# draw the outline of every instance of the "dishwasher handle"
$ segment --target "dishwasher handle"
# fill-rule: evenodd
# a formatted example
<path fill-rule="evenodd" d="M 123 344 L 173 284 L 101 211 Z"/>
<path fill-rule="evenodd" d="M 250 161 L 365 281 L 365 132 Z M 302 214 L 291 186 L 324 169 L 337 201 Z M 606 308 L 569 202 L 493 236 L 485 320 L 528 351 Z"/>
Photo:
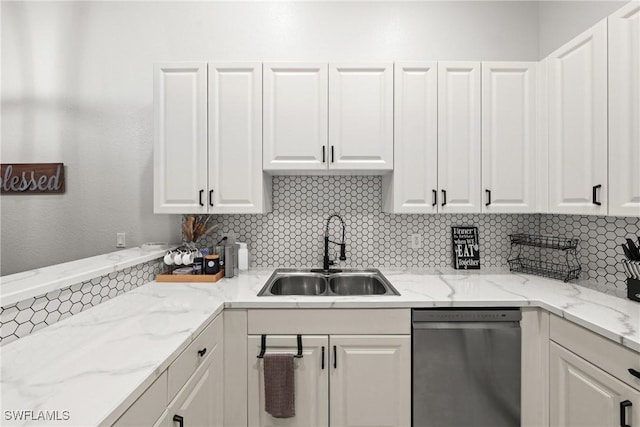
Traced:
<path fill-rule="evenodd" d="M 520 323 L 516 321 L 502 322 L 417 322 L 415 321 L 411 323 L 414 330 L 441 329 L 445 330 L 448 329 L 507 329 L 520 328 Z"/>

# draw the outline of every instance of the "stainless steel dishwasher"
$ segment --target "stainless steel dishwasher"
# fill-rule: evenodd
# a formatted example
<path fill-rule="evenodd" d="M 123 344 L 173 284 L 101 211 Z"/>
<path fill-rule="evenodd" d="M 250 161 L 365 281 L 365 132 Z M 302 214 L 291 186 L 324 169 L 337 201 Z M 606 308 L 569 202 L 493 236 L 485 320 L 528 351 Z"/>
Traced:
<path fill-rule="evenodd" d="M 520 426 L 521 349 L 520 310 L 516 309 L 412 309 L 412 426 L 417 427 L 485 427 Z"/>

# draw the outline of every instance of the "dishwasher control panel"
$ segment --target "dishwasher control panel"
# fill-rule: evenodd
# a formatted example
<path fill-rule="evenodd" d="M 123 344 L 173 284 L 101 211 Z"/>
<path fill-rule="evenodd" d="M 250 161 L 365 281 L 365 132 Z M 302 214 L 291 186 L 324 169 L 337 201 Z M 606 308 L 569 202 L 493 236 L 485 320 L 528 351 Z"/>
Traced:
<path fill-rule="evenodd" d="M 412 321 L 415 322 L 512 322 L 521 320 L 521 313 L 519 308 L 503 308 L 497 309 L 493 308 L 487 309 L 478 308 L 462 309 L 412 309 Z"/>

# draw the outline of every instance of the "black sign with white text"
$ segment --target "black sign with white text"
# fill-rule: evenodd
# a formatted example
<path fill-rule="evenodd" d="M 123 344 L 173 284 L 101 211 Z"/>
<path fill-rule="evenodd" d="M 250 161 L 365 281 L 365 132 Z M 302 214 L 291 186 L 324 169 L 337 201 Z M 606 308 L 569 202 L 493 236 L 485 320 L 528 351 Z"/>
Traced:
<path fill-rule="evenodd" d="M 454 269 L 480 269 L 480 261 L 478 231 L 477 227 L 452 227 L 452 242 L 454 265 Z"/>

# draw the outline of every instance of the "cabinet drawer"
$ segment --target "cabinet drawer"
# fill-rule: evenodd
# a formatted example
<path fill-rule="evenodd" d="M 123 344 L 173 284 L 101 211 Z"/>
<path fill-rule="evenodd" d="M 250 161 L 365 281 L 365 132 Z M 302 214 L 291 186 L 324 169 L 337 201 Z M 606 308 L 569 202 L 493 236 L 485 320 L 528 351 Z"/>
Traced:
<path fill-rule="evenodd" d="M 295 309 L 291 310 L 260 309 L 248 311 L 248 334 L 319 334 L 323 335 L 330 334 L 410 334 L 411 322 L 410 309 Z"/>
<path fill-rule="evenodd" d="M 636 389 L 640 390 L 640 380 L 628 372 L 630 368 L 640 371 L 640 355 L 634 351 L 596 334 L 584 328 L 555 315 L 551 315 L 550 324 L 550 338 L 554 341 Z"/>
<path fill-rule="evenodd" d="M 223 316 L 219 314 L 205 329 L 178 357 L 168 368 L 168 400 L 171 402 L 178 392 L 209 354 L 223 339 Z M 198 353 L 205 349 L 207 350 L 202 356 Z"/>
<path fill-rule="evenodd" d="M 113 425 L 113 427 L 124 427 L 151 426 L 160 418 L 168 403 L 166 394 L 167 380 L 167 374 L 165 370 L 160 377 L 153 382 Z"/>

